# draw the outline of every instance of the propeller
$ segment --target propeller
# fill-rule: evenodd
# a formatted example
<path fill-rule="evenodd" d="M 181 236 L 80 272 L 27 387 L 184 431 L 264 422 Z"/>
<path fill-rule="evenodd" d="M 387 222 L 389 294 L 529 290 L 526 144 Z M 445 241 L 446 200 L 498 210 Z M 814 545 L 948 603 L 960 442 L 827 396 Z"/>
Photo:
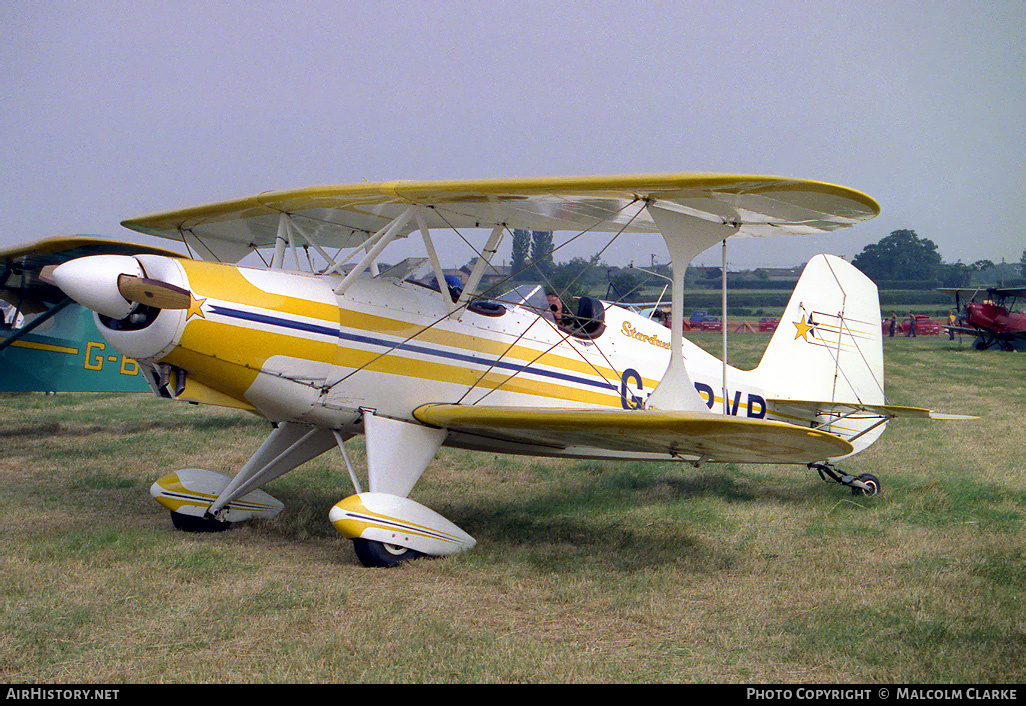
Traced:
<path fill-rule="evenodd" d="M 161 309 L 189 309 L 191 301 L 190 291 L 159 280 L 150 279 L 122 273 L 118 278 L 117 283 L 119 293 L 127 300 Z"/>

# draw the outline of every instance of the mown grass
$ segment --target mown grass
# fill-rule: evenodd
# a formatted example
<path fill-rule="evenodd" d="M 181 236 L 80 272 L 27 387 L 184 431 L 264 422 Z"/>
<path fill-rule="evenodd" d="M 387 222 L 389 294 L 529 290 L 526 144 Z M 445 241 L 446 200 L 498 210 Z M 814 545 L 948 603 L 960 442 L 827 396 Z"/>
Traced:
<path fill-rule="evenodd" d="M 179 534 L 146 492 L 153 479 L 178 467 L 204 467 L 230 473 L 242 465 L 268 432 L 267 424 L 240 412 L 163 402 L 149 396 L 84 395 L 0 395 L 0 518 L 0 675 L 9 682 L 1020 682 L 1026 669 L 1024 540 L 1026 452 L 1022 439 L 1024 356 L 970 350 L 940 338 L 885 340 L 890 402 L 982 415 L 976 422 L 893 422 L 881 441 L 849 462 L 846 469 L 880 476 L 884 494 L 859 499 L 801 467 L 744 465 L 702 466 L 532 459 L 443 449 L 414 492 L 415 498 L 450 517 L 479 540 L 474 551 L 446 559 L 416 562 L 396 571 L 365 570 L 326 519 L 329 506 L 352 491 L 341 458 L 332 451 L 267 486 L 287 507 L 280 517 L 216 535 Z M 767 336 L 732 336 L 730 360 L 758 359 Z M 698 334 L 696 340 L 718 353 L 718 334 Z"/>

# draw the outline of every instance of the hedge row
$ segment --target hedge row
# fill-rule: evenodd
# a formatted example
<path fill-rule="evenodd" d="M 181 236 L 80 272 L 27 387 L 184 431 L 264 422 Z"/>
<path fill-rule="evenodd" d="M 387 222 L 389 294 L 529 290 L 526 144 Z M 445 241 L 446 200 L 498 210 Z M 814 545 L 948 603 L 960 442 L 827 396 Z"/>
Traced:
<path fill-rule="evenodd" d="M 940 292 L 911 290 L 889 290 L 880 292 L 880 307 L 922 305 L 953 305 L 953 300 L 951 296 Z M 732 309 L 736 307 L 754 310 L 759 309 L 784 308 L 791 297 L 791 292 L 753 292 L 749 291 L 733 292 L 728 289 L 728 306 Z M 686 290 L 685 295 L 685 305 L 688 310 L 720 308 L 722 293 L 703 290 Z"/>
<path fill-rule="evenodd" d="M 784 290 L 789 291 L 793 290 L 797 283 L 797 280 L 762 280 L 750 279 L 736 280 L 728 276 L 728 290 L 733 289 L 752 290 Z M 700 280 L 692 284 L 692 288 L 704 290 L 720 290 L 721 286 L 721 282 L 719 278 L 714 279 Z"/>

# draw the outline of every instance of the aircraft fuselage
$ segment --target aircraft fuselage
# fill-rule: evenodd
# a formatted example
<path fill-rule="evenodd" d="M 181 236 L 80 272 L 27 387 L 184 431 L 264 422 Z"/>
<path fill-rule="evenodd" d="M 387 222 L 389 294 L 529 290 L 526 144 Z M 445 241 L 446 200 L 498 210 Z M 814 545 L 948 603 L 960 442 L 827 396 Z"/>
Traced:
<path fill-rule="evenodd" d="M 1026 314 L 1019 312 L 1010 312 L 1007 308 L 991 302 L 978 303 L 972 302 L 966 306 L 966 322 L 972 326 L 999 334 L 1026 330 Z"/>

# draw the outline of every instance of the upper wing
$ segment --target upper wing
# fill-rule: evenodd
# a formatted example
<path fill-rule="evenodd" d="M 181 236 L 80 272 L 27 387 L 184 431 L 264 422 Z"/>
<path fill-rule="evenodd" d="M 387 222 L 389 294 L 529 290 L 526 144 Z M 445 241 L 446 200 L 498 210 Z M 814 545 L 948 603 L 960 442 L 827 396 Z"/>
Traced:
<path fill-rule="evenodd" d="M 1014 297 L 1021 297 L 1026 296 L 1026 287 L 1014 287 L 1008 288 L 998 287 L 996 288 L 990 288 L 986 291 L 993 292 L 999 296 Z"/>
<path fill-rule="evenodd" d="M 664 412 L 648 410 L 555 409 L 493 407 L 447 404 L 429 404 L 415 409 L 414 416 L 423 423 L 456 431 L 523 443 L 566 449 L 600 449 L 604 451 L 661 454 L 696 461 L 759 463 L 809 463 L 852 453 L 852 445 L 834 434 L 784 423 L 698 412 Z"/>
<path fill-rule="evenodd" d="M 253 248 L 271 246 L 279 236 L 280 216 L 286 213 L 305 239 L 324 247 L 355 247 L 413 206 L 423 206 L 418 215 L 427 228 L 490 228 L 500 224 L 510 228 L 551 231 L 659 232 L 644 206 L 654 202 L 667 209 L 722 223 L 741 223 L 741 233 L 748 235 L 775 235 L 821 233 L 853 225 L 879 214 L 879 205 L 864 193 L 831 184 L 778 177 L 710 174 L 673 174 L 620 176 L 424 182 L 406 181 L 316 187 L 287 191 L 269 192 L 243 199 L 140 217 L 122 222 L 125 227 L 156 236 L 181 240 L 196 246 L 201 257 L 207 252 L 222 260 L 237 261 Z M 417 226 L 412 222 L 404 228 L 407 233 Z"/>
<path fill-rule="evenodd" d="M 85 235 L 73 235 L 48 238 L 0 251 L 0 263 L 20 263 L 26 267 L 34 266 L 38 269 L 45 265 L 58 264 L 80 257 L 102 254 L 119 254 L 123 255 L 146 254 L 154 254 L 175 257 L 183 257 L 182 253 L 163 248 Z"/>

